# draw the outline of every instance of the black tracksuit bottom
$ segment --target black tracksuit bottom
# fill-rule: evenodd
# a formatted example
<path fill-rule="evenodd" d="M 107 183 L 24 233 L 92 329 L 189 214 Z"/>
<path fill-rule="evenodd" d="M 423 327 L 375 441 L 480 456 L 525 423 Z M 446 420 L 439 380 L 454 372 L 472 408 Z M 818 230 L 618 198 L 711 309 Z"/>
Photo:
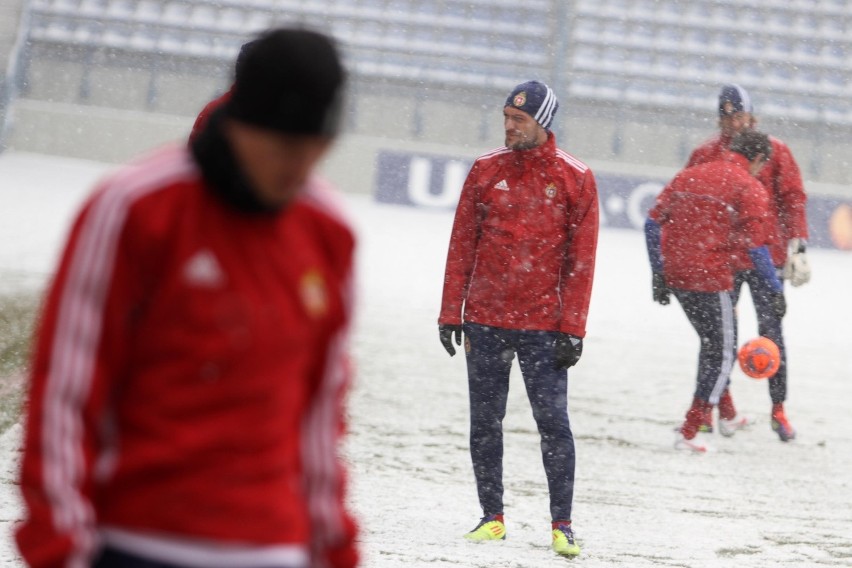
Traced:
<path fill-rule="evenodd" d="M 727 291 L 715 292 L 699 292 L 674 289 L 673 292 L 681 305 L 687 317 L 699 336 L 700 344 L 696 382 L 695 397 L 712 404 L 717 405 L 722 394 L 730 382 L 730 376 L 736 357 L 736 322 L 731 294 Z"/>
<path fill-rule="evenodd" d="M 754 270 L 739 271 L 735 276 L 733 295 L 733 303 L 737 303 L 743 284 L 747 283 L 751 292 L 753 303 L 756 311 L 758 326 L 758 334 L 772 340 L 780 348 L 781 362 L 778 371 L 768 380 L 770 397 L 773 404 L 783 403 L 787 396 L 787 360 L 782 327 L 782 319 L 776 315 L 772 304 L 771 293 L 764 279 Z"/>

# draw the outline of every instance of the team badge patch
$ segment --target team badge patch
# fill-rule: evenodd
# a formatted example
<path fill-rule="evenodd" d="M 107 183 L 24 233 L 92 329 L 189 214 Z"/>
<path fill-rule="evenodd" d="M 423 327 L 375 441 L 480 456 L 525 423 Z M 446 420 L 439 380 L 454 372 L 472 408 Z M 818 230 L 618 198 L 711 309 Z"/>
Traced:
<path fill-rule="evenodd" d="M 557 192 L 556 186 L 554 183 L 550 183 L 545 187 L 544 191 L 547 198 L 551 199 L 555 197 Z"/>
<path fill-rule="evenodd" d="M 328 294 L 326 285 L 324 279 L 317 269 L 307 271 L 302 277 L 300 283 L 300 294 L 303 305 L 308 314 L 313 317 L 320 317 L 326 314 L 328 310 Z"/>
<path fill-rule="evenodd" d="M 525 91 L 522 91 L 516 95 L 513 100 L 513 105 L 516 107 L 522 107 L 525 105 L 527 98 Z"/>
<path fill-rule="evenodd" d="M 471 343 L 469 337 L 465 334 L 464 341 L 464 348 L 466 353 L 470 353 L 471 351 Z"/>

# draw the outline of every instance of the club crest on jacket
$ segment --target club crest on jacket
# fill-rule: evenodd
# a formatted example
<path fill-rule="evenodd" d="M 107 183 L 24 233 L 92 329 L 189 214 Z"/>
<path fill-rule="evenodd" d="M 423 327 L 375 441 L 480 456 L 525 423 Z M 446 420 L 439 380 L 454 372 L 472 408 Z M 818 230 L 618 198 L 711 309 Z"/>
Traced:
<path fill-rule="evenodd" d="M 551 182 L 545 187 L 544 191 L 547 198 L 552 199 L 556 196 L 557 191 L 556 186 L 555 184 Z"/>
<path fill-rule="evenodd" d="M 325 315 L 328 311 L 328 293 L 324 278 L 319 271 L 315 269 L 311 269 L 303 275 L 300 281 L 300 292 L 303 305 L 307 313 L 313 317 L 317 318 Z"/>

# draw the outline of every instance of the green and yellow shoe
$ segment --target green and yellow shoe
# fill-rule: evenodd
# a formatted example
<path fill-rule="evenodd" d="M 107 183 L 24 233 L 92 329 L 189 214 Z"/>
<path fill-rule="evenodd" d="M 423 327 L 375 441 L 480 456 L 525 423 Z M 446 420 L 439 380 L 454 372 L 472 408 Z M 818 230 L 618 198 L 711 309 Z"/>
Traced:
<path fill-rule="evenodd" d="M 506 531 L 503 514 L 493 514 L 484 516 L 476 527 L 464 536 L 465 539 L 474 542 L 480 542 L 496 540 L 506 540 Z"/>
<path fill-rule="evenodd" d="M 553 551 L 560 555 L 568 557 L 574 557 L 580 555 L 580 547 L 575 541 L 574 535 L 570 523 L 562 522 L 554 522 L 552 526 L 552 547 Z"/>

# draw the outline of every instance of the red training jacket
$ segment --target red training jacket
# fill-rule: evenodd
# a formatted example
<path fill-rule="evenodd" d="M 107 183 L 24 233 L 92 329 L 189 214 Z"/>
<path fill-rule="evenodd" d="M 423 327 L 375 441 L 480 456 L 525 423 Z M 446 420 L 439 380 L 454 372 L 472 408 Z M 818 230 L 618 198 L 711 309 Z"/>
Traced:
<path fill-rule="evenodd" d="M 245 548 L 244 565 L 258 566 L 251 552 L 299 551 L 312 557 L 312 566 L 355 567 L 354 524 L 344 509 L 344 471 L 336 453 L 343 420 L 342 399 L 350 379 L 347 339 L 352 303 L 353 233 L 338 214 L 325 183 L 312 177 L 295 203 L 275 214 L 249 214 L 234 210 L 206 187 L 185 145 L 166 147 L 108 177 L 88 201 L 75 221 L 45 305 L 32 363 L 21 484 L 27 515 L 16 536 L 23 558 L 34 568 L 88 566 L 100 531 L 115 531 L 157 541 Z M 186 560 L 175 553 L 173 564 Z"/>
<path fill-rule="evenodd" d="M 757 178 L 769 192 L 770 203 L 767 242 L 774 265 L 778 267 L 784 265 L 787 257 L 787 242 L 793 238 L 808 238 L 806 207 L 807 199 L 799 168 L 788 146 L 783 141 L 770 136 L 773 151 L 771 157 L 758 174 Z M 728 149 L 732 138 L 717 134 L 695 149 L 690 157 L 686 167 L 720 159 Z M 749 258 L 745 256 L 735 268 L 741 270 L 753 268 Z"/>
<path fill-rule="evenodd" d="M 584 338 L 593 277 L 598 229 L 598 201 L 594 176 L 586 165 L 557 147 L 553 134 L 548 132 L 548 140 L 539 147 L 522 151 L 499 148 L 479 157 L 474 163 L 464 184 L 456 212 L 448 253 L 439 324 L 459 324 L 463 321 L 510 329 L 560 331 Z"/>
<path fill-rule="evenodd" d="M 743 155 L 728 151 L 718 160 L 686 168 L 677 174 L 661 192 L 648 216 L 661 225 L 661 247 L 664 274 L 667 285 L 673 288 L 703 292 L 715 292 L 733 289 L 734 266 L 744 257 L 749 263 L 748 249 L 765 244 L 769 217 L 768 195 L 761 183 L 748 172 L 749 162 Z"/>

